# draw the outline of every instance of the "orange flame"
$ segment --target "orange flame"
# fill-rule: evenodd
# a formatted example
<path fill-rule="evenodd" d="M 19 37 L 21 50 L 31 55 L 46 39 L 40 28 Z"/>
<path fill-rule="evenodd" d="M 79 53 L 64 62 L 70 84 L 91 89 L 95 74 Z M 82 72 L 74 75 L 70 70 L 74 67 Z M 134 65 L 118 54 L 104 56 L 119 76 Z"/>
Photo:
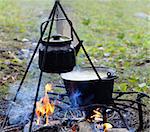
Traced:
<path fill-rule="evenodd" d="M 103 126 L 104 132 L 108 132 L 108 130 L 113 128 L 113 126 L 109 123 L 105 123 L 101 126 Z"/>
<path fill-rule="evenodd" d="M 54 112 L 55 107 L 54 103 L 51 102 L 51 104 L 47 93 L 47 92 L 52 91 L 52 85 L 51 84 L 47 84 L 45 87 L 45 96 L 44 97 L 40 99 L 40 101 L 36 103 L 36 108 L 37 122 L 38 126 L 40 123 L 40 118 L 44 116 L 45 114 L 46 116 L 46 125 L 48 125 L 49 121 L 49 119 L 48 119 L 50 115 L 52 115 Z"/>
<path fill-rule="evenodd" d="M 93 114 L 94 113 L 90 118 L 94 120 L 92 121 L 103 121 L 102 116 L 102 115 L 99 111 L 99 109 L 95 109 L 97 110 L 93 110 Z"/>
<path fill-rule="evenodd" d="M 45 89 L 45 94 L 47 94 L 47 92 L 52 92 L 53 91 L 52 88 L 52 84 L 48 84 L 50 83 L 46 84 Z"/>
<path fill-rule="evenodd" d="M 96 120 L 96 122 L 101 122 L 102 120 L 103 122 L 102 115 L 99 111 L 101 109 L 97 108 L 96 110 L 93 110 L 93 115 L 90 117 L 94 123 Z M 105 123 L 103 124 L 99 123 L 97 127 L 100 129 L 101 128 L 105 131 L 103 132 L 108 132 L 108 130 L 113 128 L 113 126 L 109 123 Z"/>

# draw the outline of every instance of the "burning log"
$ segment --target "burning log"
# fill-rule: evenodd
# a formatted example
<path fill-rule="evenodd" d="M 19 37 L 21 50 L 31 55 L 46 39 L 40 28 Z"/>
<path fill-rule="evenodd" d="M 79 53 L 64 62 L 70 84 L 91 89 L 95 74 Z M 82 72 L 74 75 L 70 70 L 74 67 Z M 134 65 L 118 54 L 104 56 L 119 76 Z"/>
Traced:
<path fill-rule="evenodd" d="M 41 125 L 37 127 L 34 129 L 33 128 L 33 132 L 47 132 L 45 131 L 52 132 L 58 132 L 58 131 L 60 128 L 61 122 L 58 120 L 52 120 L 54 121 L 49 121 L 49 124 L 47 125 Z"/>
<path fill-rule="evenodd" d="M 3 132 L 20 132 L 22 130 L 23 126 L 19 125 L 13 125 L 9 126 L 6 126 L 3 130 Z"/>
<path fill-rule="evenodd" d="M 58 131 L 61 125 L 61 122 L 58 120 L 53 120 L 48 122 L 50 123 L 47 125 L 42 125 L 44 124 L 37 125 L 36 121 L 35 123 L 34 121 L 33 124 L 32 132 L 58 132 L 57 129 Z M 27 124 L 26 125 L 24 128 L 24 132 L 29 132 L 28 129 L 29 131 L 30 122 Z"/>

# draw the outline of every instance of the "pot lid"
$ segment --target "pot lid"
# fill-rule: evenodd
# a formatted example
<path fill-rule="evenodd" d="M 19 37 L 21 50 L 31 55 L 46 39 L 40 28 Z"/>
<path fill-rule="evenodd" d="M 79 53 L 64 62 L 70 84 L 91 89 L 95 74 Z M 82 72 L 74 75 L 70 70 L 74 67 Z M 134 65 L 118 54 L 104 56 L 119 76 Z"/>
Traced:
<path fill-rule="evenodd" d="M 53 42 L 57 43 L 58 41 L 58 43 L 71 41 L 72 40 L 68 37 L 64 36 L 60 34 L 56 34 L 51 37 L 49 42 Z"/>
<path fill-rule="evenodd" d="M 87 81 L 94 80 L 98 80 L 98 78 L 95 72 L 92 68 L 83 68 L 79 69 L 77 71 L 77 69 L 67 73 L 62 73 L 61 75 L 62 79 L 73 81 Z M 96 68 L 102 80 L 105 79 L 107 79 L 109 74 L 111 74 L 111 76 L 114 76 L 115 73 L 114 70 L 107 68 Z"/>

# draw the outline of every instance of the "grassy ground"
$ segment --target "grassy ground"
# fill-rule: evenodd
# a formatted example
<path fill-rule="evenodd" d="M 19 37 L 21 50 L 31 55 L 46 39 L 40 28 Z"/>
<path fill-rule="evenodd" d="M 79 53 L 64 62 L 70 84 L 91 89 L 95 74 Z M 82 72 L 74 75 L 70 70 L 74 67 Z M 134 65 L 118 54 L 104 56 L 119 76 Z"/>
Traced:
<path fill-rule="evenodd" d="M 26 66 L 25 59 L 21 60 L 19 59 L 17 55 L 19 50 L 22 49 L 28 48 L 32 45 L 30 44 L 25 44 L 21 41 L 25 38 L 33 42 L 36 42 L 39 36 L 39 26 L 45 17 L 46 19 L 53 1 L 43 0 L 32 0 L 4 0 L 0 0 L 0 98 L 4 97 L 8 90 L 8 84 L 18 79 L 21 77 Z"/>
<path fill-rule="evenodd" d="M 0 0 L 0 11 L 1 9 L 0 16 L 0 21 L 1 19 L 0 27 L 1 31 L 7 32 L 8 33 L 9 31 L 9 37 L 24 37 L 24 36 L 28 37 L 32 39 L 36 36 L 37 38 L 37 34 L 39 30 L 39 25 L 42 21 L 42 19 L 46 17 L 47 18 L 46 16 L 48 16 L 48 11 L 52 5 L 52 0 L 48 1 L 49 0 L 42 0 L 42 3 L 41 0 L 19 0 L 21 1 L 16 0 L 10 1 L 12 0 Z"/>
<path fill-rule="evenodd" d="M 119 76 L 119 78 L 115 87 L 115 90 L 124 91 L 134 91 L 145 92 L 150 94 L 150 64 L 148 64 L 150 59 L 150 15 L 149 11 L 150 5 L 150 1 L 148 0 L 114 0 L 82 0 L 82 3 L 80 0 L 76 0 L 72 2 L 69 1 L 65 2 L 75 10 L 73 15 L 76 19 L 75 24 L 78 32 L 81 38 L 85 41 L 85 46 L 93 61 L 96 65 L 101 66 L 103 65 L 112 67 L 117 69 Z M 78 61 L 82 63 L 84 54 L 81 51 Z M 140 17 L 139 13 L 140 14 L 144 14 L 145 16 Z"/>
<path fill-rule="evenodd" d="M 150 4 L 149 0 L 85 0 L 79 1 L 81 0 L 70 1 L 72 0 L 64 0 L 63 2 L 65 6 L 74 9 L 70 12 L 68 12 L 73 20 L 78 33 L 85 43 L 85 46 L 93 61 L 95 65 L 100 66 L 109 66 L 117 69 L 119 77 L 115 86 L 115 90 L 126 91 L 134 91 L 145 92 L 150 94 L 150 67 L 149 63 L 150 49 L 150 24 L 150 17 L 137 17 L 139 13 L 143 13 L 150 16 L 149 12 Z M 52 0 L 33 0 L 0 0 L 0 48 L 13 48 L 17 53 L 17 50 L 23 47 L 22 42 L 17 42 L 12 39 L 22 40 L 24 38 L 26 38 L 36 42 L 39 35 L 39 24 L 48 16 L 49 10 L 52 5 Z M 78 60 L 78 64 L 87 65 L 87 61 L 84 57 L 83 53 L 81 50 Z M 1 71 L 1 76 L 7 73 L 4 66 L 3 74 Z M 4 62 L 3 57 L 1 54 L 1 64 L 5 63 Z"/>

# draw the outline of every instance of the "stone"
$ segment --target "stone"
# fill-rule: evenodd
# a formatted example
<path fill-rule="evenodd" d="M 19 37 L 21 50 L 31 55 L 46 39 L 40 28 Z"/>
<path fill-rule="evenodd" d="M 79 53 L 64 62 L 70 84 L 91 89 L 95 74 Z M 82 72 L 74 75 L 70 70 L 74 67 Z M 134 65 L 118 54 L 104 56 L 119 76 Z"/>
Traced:
<path fill-rule="evenodd" d="M 22 42 L 29 42 L 29 40 L 25 38 L 24 39 L 23 37 Z"/>
<path fill-rule="evenodd" d="M 107 132 L 130 132 L 125 128 L 111 128 L 113 129 L 108 129 Z"/>
<path fill-rule="evenodd" d="M 79 132 L 93 132 L 92 128 L 91 127 L 90 123 L 86 122 L 80 122 L 79 125 Z"/>
<path fill-rule="evenodd" d="M 144 19 L 150 20 L 150 15 L 143 12 L 138 12 L 140 13 L 136 13 L 135 16 L 139 18 Z"/>

